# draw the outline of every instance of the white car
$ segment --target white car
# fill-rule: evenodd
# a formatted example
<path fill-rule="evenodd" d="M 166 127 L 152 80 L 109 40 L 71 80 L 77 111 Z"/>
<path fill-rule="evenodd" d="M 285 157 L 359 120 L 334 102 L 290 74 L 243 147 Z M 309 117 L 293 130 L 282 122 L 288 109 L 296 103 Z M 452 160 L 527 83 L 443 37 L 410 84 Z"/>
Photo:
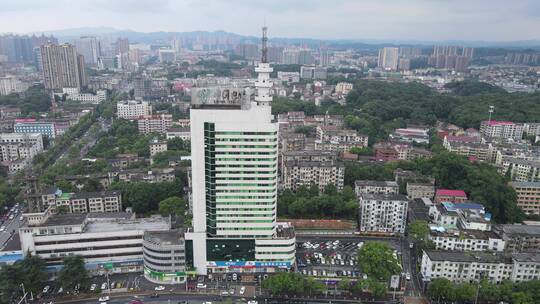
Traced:
<path fill-rule="evenodd" d="M 156 291 L 161 291 L 165 290 L 165 287 L 163 286 L 157 286 L 153 289 Z"/>
<path fill-rule="evenodd" d="M 50 289 L 50 286 L 48 285 L 44 287 L 43 292 L 43 293 L 47 293 Z"/>
<path fill-rule="evenodd" d="M 207 287 L 207 285 L 202 283 L 198 283 L 197 286 L 197 288 L 202 289 L 208 288 Z"/>
<path fill-rule="evenodd" d="M 99 298 L 98 301 L 101 302 L 105 302 L 109 300 L 111 298 L 108 296 L 103 296 Z"/>
<path fill-rule="evenodd" d="M 97 287 L 97 283 L 96 285 L 95 283 L 91 285 L 90 290 L 90 291 L 94 291 Z"/>
<path fill-rule="evenodd" d="M 232 278 L 235 282 L 236 281 L 238 277 L 236 273 L 234 273 L 232 274 Z"/>
<path fill-rule="evenodd" d="M 255 300 L 252 300 L 248 301 L 248 304 L 257 304 L 259 303 Z"/>
<path fill-rule="evenodd" d="M 407 272 L 406 275 L 406 280 L 410 280 L 411 278 L 410 273 Z"/>
<path fill-rule="evenodd" d="M 106 282 L 105 282 L 101 284 L 101 289 L 103 290 L 107 289 L 108 286 Z"/>
<path fill-rule="evenodd" d="M 242 286 L 240 290 L 240 295 L 243 295 L 245 292 L 245 286 Z"/>
<path fill-rule="evenodd" d="M 19 220 L 22 221 L 24 220 L 24 216 L 20 216 Z"/>
<path fill-rule="evenodd" d="M 6 231 L 5 230 L 6 227 L 5 226 L 1 226 L 0 228 L 0 232 Z"/>

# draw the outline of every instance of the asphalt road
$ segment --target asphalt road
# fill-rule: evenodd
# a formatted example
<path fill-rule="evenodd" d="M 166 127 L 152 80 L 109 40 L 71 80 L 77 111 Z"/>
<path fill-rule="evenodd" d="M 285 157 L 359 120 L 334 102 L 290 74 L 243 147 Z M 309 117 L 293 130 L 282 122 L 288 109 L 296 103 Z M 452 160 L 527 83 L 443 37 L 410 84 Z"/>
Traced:
<path fill-rule="evenodd" d="M 6 220 L 2 225 L 6 227 L 4 231 L 0 232 L 0 248 L 3 248 L 7 242 L 11 239 L 15 232 L 17 232 L 24 222 L 20 220 L 21 212 L 18 212 L 12 221 L 6 218 Z"/>

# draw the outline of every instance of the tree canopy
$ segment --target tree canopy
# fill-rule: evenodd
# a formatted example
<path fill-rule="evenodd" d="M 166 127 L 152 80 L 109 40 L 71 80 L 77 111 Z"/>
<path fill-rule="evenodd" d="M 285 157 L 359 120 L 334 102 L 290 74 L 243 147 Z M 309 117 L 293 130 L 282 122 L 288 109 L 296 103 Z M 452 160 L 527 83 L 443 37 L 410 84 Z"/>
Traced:
<path fill-rule="evenodd" d="M 358 263 L 360 270 L 370 278 L 375 280 L 387 282 L 393 274 L 394 275 L 401 273 L 401 267 L 397 258 L 394 254 L 393 249 L 388 244 L 374 241 L 367 241 L 358 252 Z"/>
<path fill-rule="evenodd" d="M 77 285 L 79 285 L 81 289 L 85 289 L 87 287 L 89 278 L 85 265 L 84 258 L 80 256 L 75 255 L 64 258 L 63 263 L 63 267 L 60 271 L 58 275 L 58 281 L 62 287 L 66 290 L 74 290 Z"/>

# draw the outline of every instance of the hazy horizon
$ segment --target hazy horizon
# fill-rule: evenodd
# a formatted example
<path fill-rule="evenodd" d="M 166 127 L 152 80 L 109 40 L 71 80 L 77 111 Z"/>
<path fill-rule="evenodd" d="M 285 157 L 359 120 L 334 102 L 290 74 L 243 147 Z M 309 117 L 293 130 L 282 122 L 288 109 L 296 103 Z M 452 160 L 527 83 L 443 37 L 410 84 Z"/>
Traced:
<path fill-rule="evenodd" d="M 446 41 L 520 41 L 540 39 L 540 1 L 520 0 L 511 2 L 500 0 L 407 0 L 336 0 L 332 1 L 316 0 L 261 1 L 257 0 L 208 0 L 204 1 L 188 0 L 117 0 L 113 1 L 101 0 L 76 1 L 70 0 L 46 1 L 34 0 L 3 0 L 0 16 L 0 29 L 5 33 L 53 32 L 68 29 L 104 27 L 141 32 L 159 32 L 222 31 L 257 37 L 264 22 L 270 27 L 270 37 L 307 38 L 330 40 L 349 40 Z"/>

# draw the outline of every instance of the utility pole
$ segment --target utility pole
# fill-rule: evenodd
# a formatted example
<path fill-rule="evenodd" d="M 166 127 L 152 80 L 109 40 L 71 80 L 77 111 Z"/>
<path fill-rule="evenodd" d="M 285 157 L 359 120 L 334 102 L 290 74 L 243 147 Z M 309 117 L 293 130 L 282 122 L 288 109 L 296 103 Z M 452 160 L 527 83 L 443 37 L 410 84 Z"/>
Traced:
<path fill-rule="evenodd" d="M 23 292 L 24 300 L 26 304 L 27 302 L 27 295 L 25 290 L 24 283 L 21 283 L 22 288 Z"/>

